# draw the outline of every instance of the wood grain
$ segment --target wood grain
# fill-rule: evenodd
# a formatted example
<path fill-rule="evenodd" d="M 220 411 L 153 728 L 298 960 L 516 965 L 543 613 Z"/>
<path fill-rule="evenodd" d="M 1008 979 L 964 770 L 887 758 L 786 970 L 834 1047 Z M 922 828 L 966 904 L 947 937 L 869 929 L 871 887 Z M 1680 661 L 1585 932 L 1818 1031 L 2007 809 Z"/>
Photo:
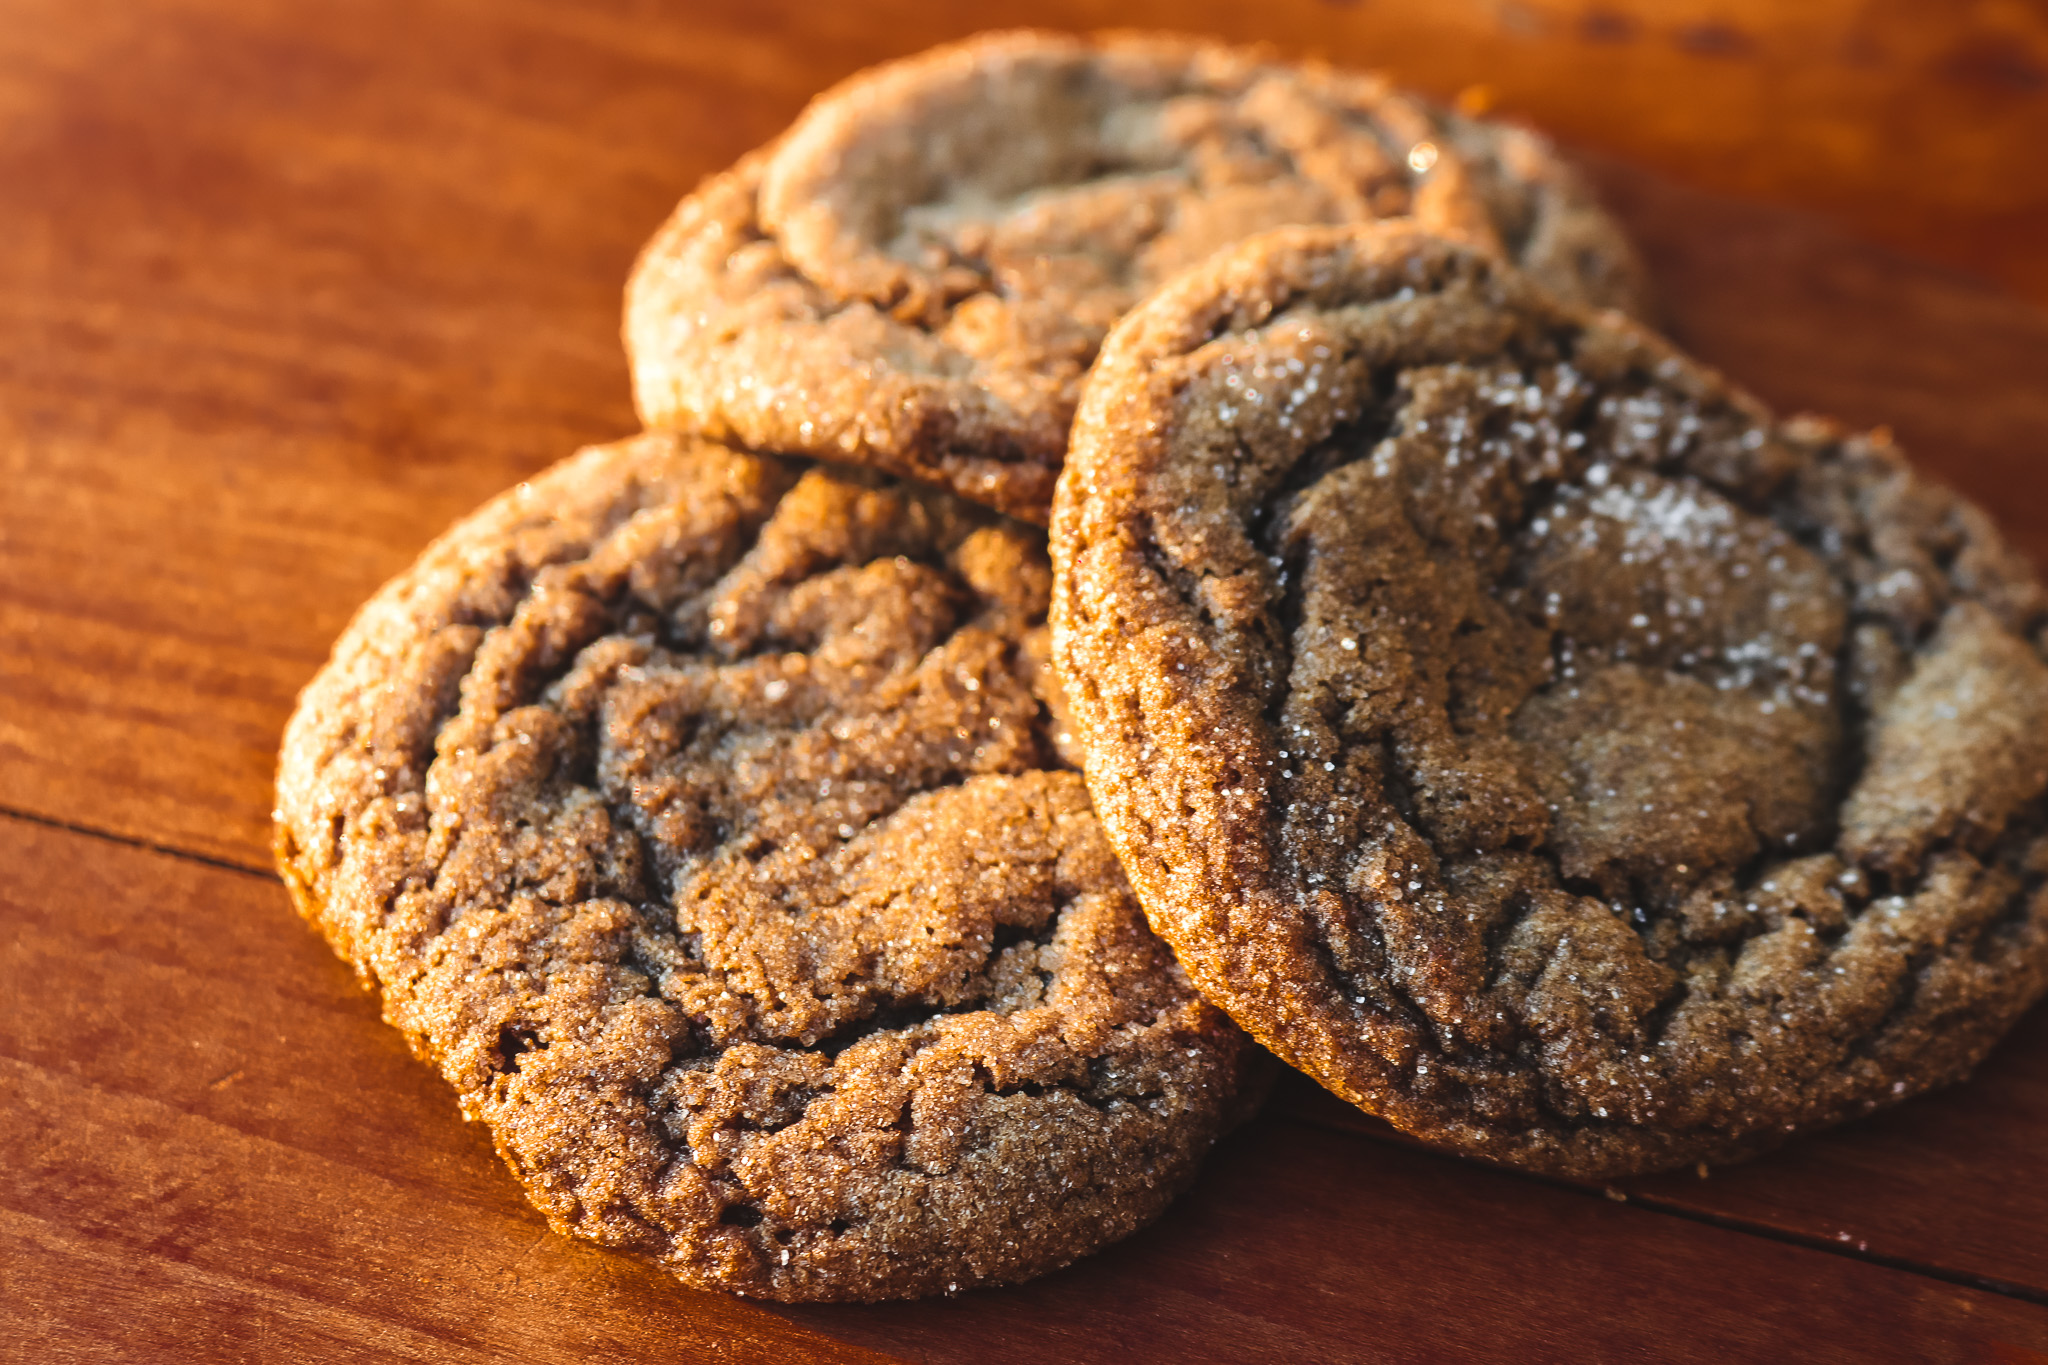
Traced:
<path fill-rule="evenodd" d="M 2048 1154 L 2039 1138 L 2048 1122 L 2048 1017 L 2037 1011 L 2022 1022 L 1968 1081 L 1871 1118 L 1800 1139 L 1773 1153 L 1732 1167 L 1621 1180 L 1581 1189 L 1597 1197 L 1610 1188 L 1645 1207 L 1782 1237 L 1813 1247 L 1879 1263 L 1908 1265 L 1961 1282 L 1989 1285 L 2048 1305 L 2048 1241 L 2039 1233 L 2043 1211 L 2033 1194 L 2048 1178 Z M 1410 1139 L 1330 1095 L 1306 1079 L 1289 1076 L 1271 1108 L 1301 1121 L 1387 1143 L 1414 1146 Z"/>
<path fill-rule="evenodd" d="M 1029 1286 L 925 1304 L 772 1310 L 678 1287 L 641 1263 L 549 1234 L 435 1076 L 410 1058 L 348 973 L 294 917 L 271 880 L 0 816 L 1 922 L 0 1094 L 10 1119 L 10 1178 L 0 1189 L 0 1258 L 19 1357 L 227 1360 L 761 1359 L 1050 1361 L 1627 1358 L 1718 1361 L 1786 1354 L 1882 1361 L 1977 1361 L 1998 1350 L 2048 1353 L 2048 1313 L 2008 1298 L 1651 1213 L 1438 1157 L 1274 1117 L 1256 1122 L 1215 1152 L 1199 1188 L 1134 1240 Z"/>
<path fill-rule="evenodd" d="M 207 1361 L 345 1359 L 440 1360 L 682 1358 L 716 1360 L 879 1359 L 727 1296 L 686 1290 L 639 1263 L 549 1234 L 499 1167 L 481 1130 L 464 1126 L 440 1080 L 412 1061 L 345 968 L 294 918 L 276 882 L 16 821 L 0 820 L 0 863 L 11 871 L 0 905 L 9 932 L 0 949 L 0 1106 L 10 1116 L 8 1178 L 0 1188 L 0 1251 L 13 1334 L 0 1339 L 24 1361 L 62 1357 Z"/>
<path fill-rule="evenodd" d="M 2039 302 L 2048 302 L 2048 255 L 2041 250 L 2048 180 L 2048 11 L 2036 0 L 1800 0 L 1429 0 L 1276 0 L 1252 6 L 1226 0 L 994 1 L 956 12 L 921 0 L 873 0 L 867 4 L 806 12 L 805 41 L 845 56 L 844 71 L 886 52 L 905 51 L 976 26 L 1023 23 L 1184 27 L 1388 72 L 1443 99 L 1469 92 L 1497 112 L 1526 118 L 1582 146 L 1666 170 L 1701 188 L 1825 212 L 1862 235 L 1990 276 Z M 780 28 L 797 1 L 748 7 L 765 27 Z"/>
<path fill-rule="evenodd" d="M 999 0 L 971 11 L 911 0 L 838 7 L 743 0 L 498 0 L 143 0 L 125 7 L 0 0 L 0 808 L 166 851 L 0 818 L 0 1111 L 10 1120 L 0 1213 L 0 1359 L 788 1359 L 1412 1358 L 2035 1359 L 2048 1317 L 2048 1022 L 2034 1016 L 1966 1086 L 1732 1170 L 1627 1183 L 1628 1204 L 1413 1152 L 1304 1083 L 1222 1152 L 1197 1192 L 1128 1246 L 1022 1290 L 888 1309 L 781 1311 L 684 1291 L 640 1264 L 552 1237 L 326 951 L 291 920 L 276 883 L 193 860 L 264 870 L 275 739 L 292 702 L 357 604 L 457 514 L 578 445 L 632 429 L 617 330 L 619 288 L 637 244 L 692 181 L 777 130 L 812 92 L 855 67 L 990 23 L 1173 24 L 1379 66 L 1446 96 L 1472 83 L 1572 138 L 1651 260 L 1675 335 L 1775 403 L 1891 425 L 1923 463 L 1986 503 L 2037 560 L 2048 561 L 2048 313 L 2048 158 L 2048 17 L 2032 2 L 1907 6 L 1900 0 L 1441 0 L 1437 2 Z"/>
<path fill-rule="evenodd" d="M 632 428 L 616 334 L 618 291 L 634 249 L 681 189 L 756 141 L 854 57 L 884 55 L 891 28 L 809 32 L 749 10 L 699 6 L 687 26 L 536 5 L 357 7 L 345 13 L 240 0 L 196 0 L 104 14 L 96 26 L 12 0 L 30 22 L 0 27 L 0 107 L 22 111 L 0 127 L 0 181 L 10 249 L 0 259 L 0 472 L 0 639 L 0 806 L 256 867 L 267 863 L 267 787 L 276 734 L 294 696 L 356 604 L 459 512 L 578 445 Z M 1723 200 L 1615 163 L 1599 163 L 1604 188 L 1646 243 L 1678 335 L 1774 401 L 1892 425 L 1932 467 L 2001 508 L 2013 533 L 2039 553 L 2048 543 L 2048 484 L 2034 475 L 2048 421 L 2048 315 L 1956 276 L 1853 241 L 1818 220 Z"/>

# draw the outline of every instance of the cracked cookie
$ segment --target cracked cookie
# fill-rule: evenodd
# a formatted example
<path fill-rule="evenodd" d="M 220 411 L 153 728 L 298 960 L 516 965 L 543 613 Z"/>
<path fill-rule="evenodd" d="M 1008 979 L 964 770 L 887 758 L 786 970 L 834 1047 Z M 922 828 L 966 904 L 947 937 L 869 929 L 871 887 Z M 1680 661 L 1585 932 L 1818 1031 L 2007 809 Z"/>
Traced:
<path fill-rule="evenodd" d="M 1098 810 L 1149 915 L 1198 986 L 1265 1044 L 1349 1100 L 1436 1144 L 1538 1170 L 1593 1177 L 1738 1157 L 1960 1077 L 2048 982 L 2048 598 L 1982 511 L 1917 476 L 1884 435 L 1855 436 L 1814 418 L 1780 422 L 1755 401 L 1624 318 L 1567 307 L 1487 255 L 1406 226 L 1275 231 L 1189 271 L 1123 319 L 1089 378 L 1053 517 L 1054 646 Z"/>
<path fill-rule="evenodd" d="M 1073 771 L 1058 769 L 1037 694 L 1050 575 L 1041 533 L 933 490 L 652 434 L 580 453 L 461 522 L 363 608 L 302 700 L 286 734 L 278 779 L 277 858 L 298 908 L 383 996 L 386 1016 L 446 1078 L 556 1229 L 655 1256 L 687 1282 L 784 1300 L 906 1298 L 1028 1278 L 1125 1235 L 1160 1212 L 1244 1105 L 1256 1049 L 1193 989 L 1143 919 Z"/>
<path fill-rule="evenodd" d="M 1395 91 L 1378 78 L 1281 63 L 1253 51 L 1160 36 L 1073 37 L 1025 32 L 985 36 L 862 73 L 820 97 L 782 137 L 687 197 L 642 253 L 627 289 L 625 329 L 638 408 L 649 426 L 692 430 L 753 449 L 864 463 L 938 484 L 1011 514 L 1044 522 L 1082 378 L 1115 319 L 1159 282 L 1225 244 L 1286 223 L 1338 223 L 1404 215 L 1504 251 L 1563 297 L 1640 310 L 1641 272 L 1621 232 L 1542 139 L 1516 128 L 1464 118 Z"/>

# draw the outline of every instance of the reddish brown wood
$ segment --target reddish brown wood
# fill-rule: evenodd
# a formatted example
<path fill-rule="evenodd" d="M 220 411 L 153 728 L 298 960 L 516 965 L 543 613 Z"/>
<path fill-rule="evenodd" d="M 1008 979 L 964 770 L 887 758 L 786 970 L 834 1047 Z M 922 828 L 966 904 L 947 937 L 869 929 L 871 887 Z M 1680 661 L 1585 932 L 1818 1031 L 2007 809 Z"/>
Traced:
<path fill-rule="evenodd" d="M 806 26 L 771 8 L 703 3 L 660 21 L 619 11 L 371 0 L 346 12 L 245 0 L 166 0 L 78 19 L 56 0 L 9 0 L 19 22 L 0 25 L 0 107 L 21 110 L 0 132 L 0 336 L 0 480 L 0 637 L 22 643 L 0 653 L 0 805 L 258 867 L 266 862 L 267 787 L 275 736 L 292 698 L 356 603 L 458 512 L 572 447 L 631 428 L 616 330 L 618 288 L 636 245 L 684 186 L 767 134 L 813 90 L 851 65 L 939 36 L 962 21 L 902 1 L 864 26 L 833 10 Z M 1816 222 L 1687 192 L 1642 172 L 1607 166 L 1607 190 L 1645 237 L 1680 334 L 1777 401 L 1892 424 L 1936 467 L 2006 510 L 2016 535 L 2041 548 L 2048 484 L 2034 475 L 2048 393 L 2048 317 L 1983 288 L 1848 240 Z M 1144 18 L 1145 8 L 1074 5 L 1052 19 Z M 1272 32 L 1300 36 L 1316 7 L 1280 5 Z"/>
<path fill-rule="evenodd" d="M 790 1314 L 918 1359 L 1154 1361 L 1579 1361 L 1977 1360 L 2003 1350 L 2037 1362 L 2048 1353 L 2048 1314 L 2028 1304 L 1538 1185 L 1433 1155 L 1266 1119 L 1219 1149 L 1202 1184 L 1131 1244 L 1037 1284 L 944 1305 L 950 1331 L 936 1337 L 928 1308 L 810 1309 Z"/>
<path fill-rule="evenodd" d="M 1622 165 L 1598 160 L 1589 163 L 1605 195 L 1643 250 L 1664 300 L 1668 329 L 1686 345 L 1785 411 L 1814 410 L 1865 426 L 1890 425 L 1918 462 L 1987 506 L 2012 538 L 2048 566 L 2048 311 L 1979 286 L 1956 272 L 1869 247 L 1816 219 L 1785 211 L 1764 211 L 1692 190 Z M 2042 215 L 2039 240 L 2048 259 L 2048 214 Z"/>
<path fill-rule="evenodd" d="M 2048 301 L 2048 85 L 2048 27 L 2028 5 L 1770 4 L 1763 0 L 1447 0 L 1426 6 L 1308 0 L 1009 0 L 971 9 L 900 0 L 844 8 L 765 0 L 559 5 L 536 0 L 149 0 L 120 7 L 0 0 L 0 808 L 263 870 L 272 754 L 291 701 L 355 606 L 455 515 L 580 443 L 631 429 L 616 311 L 631 252 L 687 185 L 777 129 L 813 91 L 857 66 L 992 22 L 1173 23 L 1384 66 L 1440 94 L 1482 80 L 1505 105 L 1629 162 L 1595 161 L 1599 183 L 1645 245 L 1679 337 L 1775 402 L 1891 424 L 1926 464 L 1990 504 L 2017 540 L 2048 560 L 2048 314 L 1957 273 L 1958 261 Z M 1629 1184 L 1629 1205 L 1402 1150 L 1296 1085 L 1278 1118 L 1239 1138 L 1192 1198 L 1130 1246 L 1024 1290 L 896 1309 L 779 1312 L 681 1290 L 640 1265 L 549 1237 L 430 1075 L 411 1061 L 266 880 L 0 819 L 0 1114 L 0 1358 L 266 1359 L 860 1356 L 859 1345 L 913 1357 L 1687 1357 L 2031 1358 L 2047 1309 L 1857 1259 L 1992 1280 L 2048 1300 L 2046 1022 L 2031 1019 L 1968 1086 L 1737 1169 Z M 1768 195 L 1823 216 L 1735 201 L 1697 187 Z M 1922 265 L 1862 239 L 1909 245 L 1950 266 Z"/>
<path fill-rule="evenodd" d="M 2048 1353 L 2048 1312 L 2000 1296 L 1622 1206 L 1435 1156 L 1273 1117 L 1256 1123 L 1216 1152 L 1198 1189 L 1133 1241 L 1033 1285 L 927 1304 L 771 1310 L 679 1287 L 639 1263 L 549 1234 L 433 1075 L 411 1059 L 340 964 L 292 916 L 275 882 L 45 826 L 0 817 L 1 923 L 0 1089 L 9 1118 L 9 1178 L 0 1188 L 0 1250 L 10 1308 L 7 1344 L 35 1360 L 72 1350 L 85 1358 L 535 1360 L 646 1358 L 872 1360 L 869 1349 L 930 1361 L 1432 1359 L 1523 1361 L 1546 1358 L 1976 1360 L 1997 1348 Z"/>
<path fill-rule="evenodd" d="M 1868 1261 L 1911 1264 L 1961 1281 L 1996 1284 L 2048 1304 L 2048 1240 L 2041 1235 L 2042 1207 L 2033 1192 L 2048 1185 L 2048 1155 L 2040 1136 L 2048 1127 L 2048 1017 L 2037 1011 L 2023 1022 L 1967 1082 L 1885 1113 L 1798 1141 L 1741 1165 L 1713 1169 L 1705 1179 L 1690 1171 L 1613 1182 L 1611 1187 L 1644 1207 L 1766 1232 Z M 1404 1136 L 1296 1076 L 1287 1078 L 1272 1108 L 1304 1122 L 1388 1143 L 1412 1145 Z"/>
<path fill-rule="evenodd" d="M 875 1361 L 881 1358 L 724 1295 L 686 1290 L 644 1265 L 551 1235 L 498 1166 L 483 1131 L 464 1126 L 440 1080 L 410 1058 L 346 969 L 296 920 L 275 881 L 0 817 L 0 925 L 0 1111 L 7 1114 L 6 1178 L 0 1181 L 0 1358 L 218 1361 L 707 1359 Z"/>

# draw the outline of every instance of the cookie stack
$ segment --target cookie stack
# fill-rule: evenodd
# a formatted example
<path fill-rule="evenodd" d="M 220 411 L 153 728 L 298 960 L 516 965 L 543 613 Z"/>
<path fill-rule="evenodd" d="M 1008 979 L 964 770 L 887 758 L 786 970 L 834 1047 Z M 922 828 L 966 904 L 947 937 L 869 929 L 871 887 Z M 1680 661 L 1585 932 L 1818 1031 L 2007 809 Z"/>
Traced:
<path fill-rule="evenodd" d="M 1959 1077 L 2048 984 L 2048 596 L 1979 510 L 1918 478 L 1885 438 L 1773 415 L 1642 327 L 1642 275 L 1622 235 L 1539 138 L 1430 107 L 1375 80 L 1179 39 L 1001 34 L 862 74 L 819 99 L 785 135 L 690 195 L 647 247 L 628 287 L 626 337 L 647 434 L 578 454 L 460 522 L 360 611 L 290 722 L 278 775 L 277 859 L 299 907 L 362 974 L 557 1228 L 656 1256 L 688 1282 L 783 1300 L 901 1298 L 1019 1280 L 1064 1264 L 1155 1217 L 1262 1092 L 1267 1049 L 1358 1105 L 1440 1146 L 1539 1171 L 1591 1177 L 1736 1158 Z"/>

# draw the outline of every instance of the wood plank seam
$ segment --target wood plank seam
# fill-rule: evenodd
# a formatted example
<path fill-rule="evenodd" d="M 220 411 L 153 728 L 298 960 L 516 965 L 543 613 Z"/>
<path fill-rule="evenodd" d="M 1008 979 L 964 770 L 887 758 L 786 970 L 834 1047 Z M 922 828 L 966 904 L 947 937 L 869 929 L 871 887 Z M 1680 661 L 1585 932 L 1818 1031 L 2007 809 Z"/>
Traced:
<path fill-rule="evenodd" d="M 1614 1200 L 1655 1213 L 1894 1270 L 2048 1307 L 2048 1291 L 1944 1266 L 1859 1249 L 1851 1243 L 1794 1232 L 1694 1208 L 1652 1195 L 1623 1193 L 1614 1187 L 1574 1181 L 1507 1167 L 1484 1166 L 1498 1174 L 1590 1197 Z M 1396 1133 L 1381 1134 L 1305 1114 L 1267 1111 L 1276 1120 L 1343 1134 L 1365 1141 L 1414 1151 L 1438 1160 L 1465 1164 L 1462 1159 Z"/>
<path fill-rule="evenodd" d="M 1992 1277 L 1977 1275 L 1947 1266 L 1858 1249 L 1853 1245 L 1689 1207 L 1652 1195 L 1622 1195 L 1621 1200 L 1653 1214 L 1667 1216 L 1869 1264 L 2047 1307 L 2048 1292 Z M 219 870 L 278 883 L 276 873 L 72 823 L 24 813 L 0 805 L 0 816 L 193 862 Z M 1269 1109 L 1269 1117 L 1280 1122 L 1303 1125 L 1349 1138 L 1419 1151 L 1437 1160 L 1464 1165 L 1458 1158 L 1397 1135 L 1385 1135 L 1303 1114 Z M 1587 1198 L 1614 1198 L 1605 1186 L 1541 1176 L 1524 1171 L 1488 1167 L 1515 1178 L 1568 1191 Z"/>
<path fill-rule="evenodd" d="M 25 811 L 0 803 L 0 816 L 78 835 L 194 862 L 215 869 L 274 882 L 281 881 L 270 867 L 256 867 L 82 824 Z"/>

